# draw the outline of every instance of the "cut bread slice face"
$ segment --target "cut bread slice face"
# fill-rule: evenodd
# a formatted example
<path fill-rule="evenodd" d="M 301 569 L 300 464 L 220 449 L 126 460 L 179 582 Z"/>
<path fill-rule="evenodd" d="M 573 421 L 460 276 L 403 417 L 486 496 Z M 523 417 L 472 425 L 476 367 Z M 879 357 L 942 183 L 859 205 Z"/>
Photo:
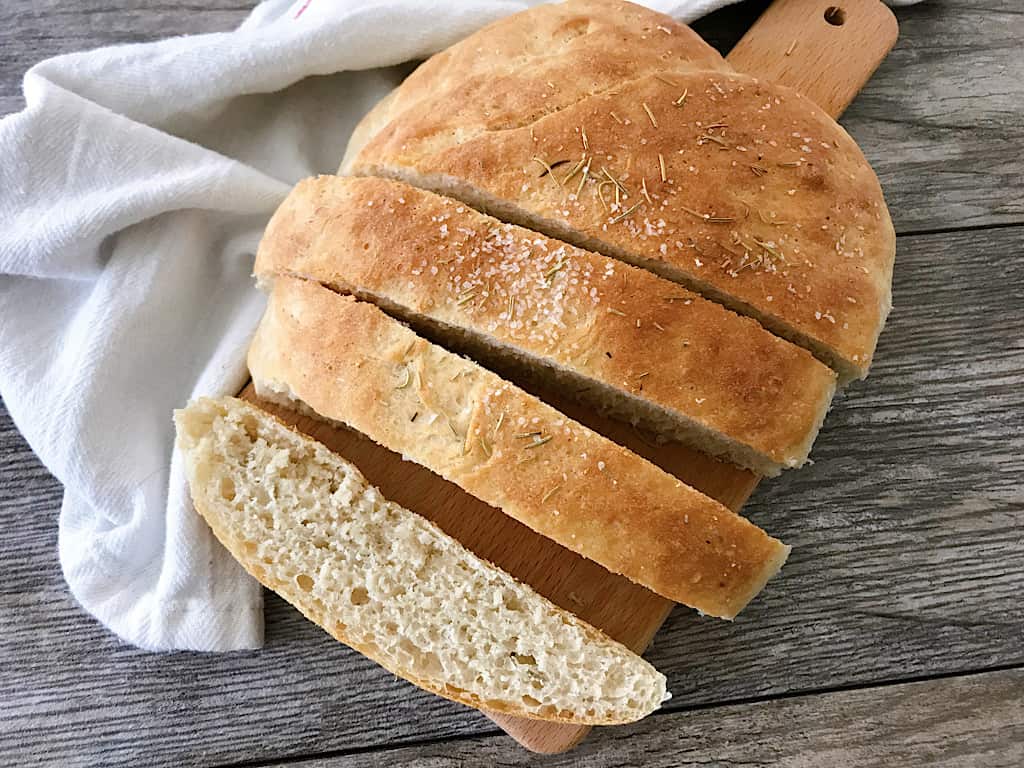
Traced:
<path fill-rule="evenodd" d="M 621 0 L 571 0 L 545 5 L 502 18 L 428 59 L 359 123 L 350 140 L 342 167 L 353 161 L 359 150 L 396 116 L 413 109 L 429 134 L 453 132 L 463 139 L 483 130 L 501 130 L 523 125 L 584 98 L 645 75 L 668 70 L 732 70 L 716 50 L 685 25 L 664 14 Z M 431 112 L 420 107 L 441 92 L 446 94 L 445 109 Z"/>
<path fill-rule="evenodd" d="M 612 724 L 636 721 L 658 708 L 666 697 L 664 677 L 640 657 L 471 552 L 426 519 L 384 498 L 352 464 L 253 405 L 234 398 L 202 399 L 175 413 L 179 448 L 183 453 L 194 504 L 221 542 L 252 576 L 287 600 L 327 632 L 403 678 L 431 692 L 468 705 L 518 716 L 580 724 Z"/>
<path fill-rule="evenodd" d="M 890 306 L 895 235 L 876 176 L 851 138 L 823 111 L 793 90 L 735 73 L 687 70 L 644 77 L 575 102 L 526 125 L 500 130 L 432 132 L 428 116 L 444 110 L 449 94 L 443 90 L 390 120 L 347 165 L 353 174 L 393 178 L 458 199 L 499 218 L 652 271 L 757 320 L 769 330 L 805 348 L 835 369 L 843 381 L 865 377 Z"/>
<path fill-rule="evenodd" d="M 258 395 L 273 401 L 301 404 L 323 419 L 347 425 L 394 452 L 420 464 L 543 535 L 661 595 L 714 616 L 732 619 L 780 568 L 790 549 L 735 513 L 624 448 L 599 435 L 475 363 L 432 344 L 374 306 L 304 280 L 285 277 L 276 279 L 266 312 L 250 347 L 248 363 Z"/>
<path fill-rule="evenodd" d="M 541 379 L 614 416 L 768 476 L 804 464 L 835 390 L 835 374 L 808 352 L 773 335 L 756 323 L 648 272 L 496 220 L 447 198 L 384 179 L 325 176 L 300 182 L 275 213 L 259 246 L 255 270 L 262 284 L 280 275 L 304 277 L 372 302 L 443 343 L 520 379 Z"/>

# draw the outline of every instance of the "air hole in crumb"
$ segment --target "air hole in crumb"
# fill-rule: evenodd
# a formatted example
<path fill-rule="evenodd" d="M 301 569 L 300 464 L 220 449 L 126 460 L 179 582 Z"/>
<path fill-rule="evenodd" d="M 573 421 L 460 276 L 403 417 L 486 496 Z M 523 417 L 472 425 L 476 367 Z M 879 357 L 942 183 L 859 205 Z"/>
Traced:
<path fill-rule="evenodd" d="M 536 666 L 536 659 L 531 655 L 522 655 L 514 653 L 512 655 L 515 661 L 519 664 L 523 665 Z"/>
<path fill-rule="evenodd" d="M 299 574 L 295 580 L 300 589 L 306 592 L 312 591 L 311 590 L 315 581 L 308 575 L 304 574 Z"/>
<path fill-rule="evenodd" d="M 414 657 L 420 654 L 420 649 L 407 638 L 402 638 L 399 642 L 398 646 L 401 650 Z"/>
<path fill-rule="evenodd" d="M 254 416 L 246 415 L 242 420 L 241 424 L 243 429 L 250 440 L 255 440 L 258 434 L 259 428 L 258 422 Z"/>
<path fill-rule="evenodd" d="M 522 695 L 522 702 L 526 705 L 532 707 L 537 707 L 541 705 L 540 701 L 528 695 Z"/>
<path fill-rule="evenodd" d="M 326 549 L 330 546 L 327 540 L 321 539 L 315 539 L 313 542 L 314 547 L 321 550 Z"/>
<path fill-rule="evenodd" d="M 352 590 L 350 594 L 350 600 L 353 605 L 361 606 L 367 604 L 370 600 L 367 590 L 361 587 L 357 587 Z"/>
<path fill-rule="evenodd" d="M 362 243 L 362 247 L 364 251 L 368 251 L 371 245 L 367 242 Z"/>
<path fill-rule="evenodd" d="M 236 493 L 235 485 L 232 479 L 228 477 L 222 477 L 220 483 L 220 494 L 223 499 L 230 502 L 235 500 Z"/>
<path fill-rule="evenodd" d="M 842 8 L 835 6 L 829 6 L 824 13 L 824 18 L 829 25 L 838 26 L 842 26 L 845 22 L 845 13 Z"/>
<path fill-rule="evenodd" d="M 252 555 L 256 553 L 258 546 L 255 542 L 249 541 L 245 541 L 243 544 L 243 548 L 244 552 L 248 555 Z"/>

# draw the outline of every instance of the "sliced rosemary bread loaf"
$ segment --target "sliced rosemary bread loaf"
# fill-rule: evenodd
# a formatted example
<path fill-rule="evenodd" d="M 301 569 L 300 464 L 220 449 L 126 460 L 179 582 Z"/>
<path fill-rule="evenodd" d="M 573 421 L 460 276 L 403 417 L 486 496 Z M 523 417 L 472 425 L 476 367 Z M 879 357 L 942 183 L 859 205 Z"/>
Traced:
<path fill-rule="evenodd" d="M 772 334 L 756 323 L 648 272 L 496 220 L 451 199 L 385 179 L 323 176 L 301 181 L 275 213 L 259 246 L 255 270 L 264 285 L 280 274 L 303 277 L 372 302 L 443 343 L 521 381 L 552 385 L 611 415 L 766 475 L 804 464 L 834 393 L 836 374 L 806 351 Z"/>
<path fill-rule="evenodd" d="M 266 312 L 249 349 L 248 365 L 260 397 L 287 403 L 298 401 L 323 418 L 350 426 L 388 449 L 422 465 L 545 536 L 662 595 L 715 616 L 732 619 L 780 568 L 790 549 L 721 504 L 473 362 L 426 341 L 370 303 L 337 294 L 313 282 L 283 276 L 276 279 Z"/>

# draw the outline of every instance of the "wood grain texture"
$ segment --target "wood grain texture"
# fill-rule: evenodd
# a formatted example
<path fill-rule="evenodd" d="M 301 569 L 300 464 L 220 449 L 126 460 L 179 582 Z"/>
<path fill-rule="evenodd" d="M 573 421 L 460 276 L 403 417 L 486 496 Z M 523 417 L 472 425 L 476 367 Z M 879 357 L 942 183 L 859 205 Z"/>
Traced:
<path fill-rule="evenodd" d="M 879 175 L 898 233 L 924 232 L 967 226 L 975 227 L 1024 222 L 1024 175 L 1020 171 L 1020 153 L 1010 149 L 1024 145 L 1024 121 L 1021 117 L 1024 98 L 1024 61 L 1019 53 L 1019 41 L 1024 38 L 1024 13 L 1016 0 L 996 0 L 982 4 L 964 0 L 945 0 L 894 9 L 901 29 L 898 43 L 842 118 L 842 124 L 856 140 Z M 693 26 L 722 52 L 730 50 L 745 29 L 738 16 L 749 24 L 768 3 L 748 2 L 711 15 Z"/>
<path fill-rule="evenodd" d="M 838 402 L 814 451 L 816 465 L 760 485 L 744 513 L 795 545 L 784 574 L 733 624 L 678 610 L 668 619 L 647 657 L 667 674 L 674 696 L 667 711 L 851 685 L 869 685 L 912 677 L 1024 664 L 1023 543 L 1019 527 L 1024 494 L 1024 330 L 1020 287 L 1024 283 L 1024 228 L 900 238 L 895 287 L 896 309 L 885 332 L 877 370 Z M 340 645 L 274 597 L 267 602 L 267 647 L 256 653 L 151 655 L 124 647 L 80 612 L 66 592 L 56 561 L 54 526 L 60 491 L 5 420 L 0 451 L 0 553 L 7 576 L 0 585 L 0 678 L 5 717 L 0 722 L 0 752 L 21 765 L 118 765 L 227 764 L 487 733 L 494 727 L 477 713 L 418 691 Z M 510 746 L 509 761 L 523 757 Z"/>
<path fill-rule="evenodd" d="M 815 451 L 816 466 L 760 487 L 744 512 L 797 546 L 783 576 L 736 625 L 707 621 L 677 611 L 667 622 L 648 657 L 666 670 L 679 708 L 1024 663 L 1020 516 L 1024 503 L 1024 328 L 1021 320 L 1024 231 L 1013 229 L 899 238 L 894 310 L 872 376 L 837 403 Z M 67 593 L 56 559 L 56 520 L 62 492 L 0 411 L 0 551 L 5 577 L 0 585 L 0 753 L 10 765 L 268 765 L 288 758 L 493 733 L 495 727 L 478 714 L 418 691 L 333 641 L 272 595 L 267 600 L 267 646 L 259 653 L 152 655 L 125 647 L 84 614 Z M 1021 161 L 1024 66 L 1019 47 L 1024 19 L 1013 0 L 984 3 L 950 0 L 899 10 L 901 41 L 842 119 L 879 171 L 900 232 L 1024 222 Z M 11 0 L 0 5 L 0 111 L 20 109 L 20 74 L 43 56 L 115 42 L 231 28 L 246 14 L 249 3 L 151 4 L 135 0 L 89 0 L 74 4 Z M 962 698 L 988 726 L 954 734 L 964 751 L 945 758 L 948 766 L 1020 765 L 1020 715 L 1007 720 L 999 694 L 966 695 L 959 680 L 940 680 L 924 699 L 931 712 L 898 736 L 911 747 L 945 736 L 940 722 L 956 720 Z M 656 766 L 653 755 L 736 764 L 735 744 L 760 739 L 746 716 L 721 729 L 711 722 L 686 730 L 693 711 L 654 718 L 638 730 L 605 730 L 567 759 L 588 756 L 621 733 L 638 761 Z M 823 696 L 814 696 L 772 745 L 803 744 L 798 716 L 817 723 L 805 750 L 879 732 L 848 713 L 829 721 L 813 720 Z M 757 0 L 716 13 L 696 27 L 727 51 L 766 3 Z M 522 751 L 502 736 L 492 740 L 494 764 L 516 765 L 527 760 Z M 462 755 L 469 765 L 473 754 L 448 741 L 418 750 Z M 889 689 L 871 690 L 867 711 L 884 711 Z M 810 764 L 844 764 L 832 752 Z M 703 751 L 686 755 L 691 738 Z"/>
<path fill-rule="evenodd" d="M 650 768 L 726 768 L 733 766 L 774 766 L 778 768 L 821 766 L 966 768 L 1018 768 L 1024 761 L 1024 670 L 1011 670 L 950 679 L 838 692 L 651 717 L 631 727 L 602 730 L 571 754 L 552 757 L 524 757 L 511 752 L 504 740 L 492 737 L 311 761 L 307 768 L 368 768 L 385 764 L 394 768 L 453 768 L 467 766 L 524 766 L 610 768 L 629 765 Z"/>
<path fill-rule="evenodd" d="M 826 0 L 776 0 L 728 54 L 728 61 L 738 70 L 793 87 L 834 116 L 841 115 L 895 44 L 898 33 L 896 18 L 886 6 L 876 0 L 845 0 L 838 6 Z M 858 73 L 856 78 L 844 76 L 852 71 Z"/>

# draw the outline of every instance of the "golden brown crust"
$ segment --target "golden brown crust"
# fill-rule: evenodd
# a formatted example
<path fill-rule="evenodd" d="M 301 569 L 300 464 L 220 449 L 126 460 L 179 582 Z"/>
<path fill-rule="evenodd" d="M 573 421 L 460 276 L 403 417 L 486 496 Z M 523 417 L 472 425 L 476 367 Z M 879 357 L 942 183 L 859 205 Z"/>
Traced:
<path fill-rule="evenodd" d="M 548 537 L 669 598 L 722 618 L 732 618 L 781 566 L 789 549 L 738 515 L 623 448 L 589 430 L 475 364 L 426 342 L 373 306 L 300 279 L 279 278 L 250 350 L 249 365 L 258 389 L 291 393 L 324 417 L 348 424 L 396 453 L 406 455 Z"/>
<path fill-rule="evenodd" d="M 355 173 L 415 179 L 424 186 L 451 190 L 468 201 L 526 221 L 530 226 L 654 270 L 755 317 L 772 330 L 811 349 L 848 378 L 865 376 L 889 308 L 895 236 L 877 179 L 853 140 L 815 105 L 792 90 L 738 74 L 686 71 L 641 79 L 578 102 L 523 127 L 475 133 L 471 126 L 461 129 L 466 138 L 426 132 L 428 124 L 410 113 L 398 116 L 368 143 L 352 166 Z M 570 168 L 585 154 L 591 158 L 589 177 L 576 199 L 578 179 L 562 186 L 542 165 Z M 443 111 L 449 94 L 442 92 L 418 105 L 417 115 Z M 609 208 L 615 189 L 604 169 L 630 192 Z"/>
<path fill-rule="evenodd" d="M 427 60 L 361 121 L 354 132 L 341 167 L 344 174 L 362 146 L 392 120 L 407 111 L 423 136 L 455 130 L 461 139 L 481 130 L 497 130 L 526 124 L 581 99 L 644 75 L 667 69 L 732 70 L 722 57 L 690 29 L 668 16 L 620 0 L 570 0 L 564 3 L 548 4 L 498 20 Z M 433 112 L 422 107 L 440 93 L 445 93 L 445 109 Z"/>
<path fill-rule="evenodd" d="M 450 199 L 384 179 L 323 177 L 302 181 L 274 214 L 260 245 L 255 270 L 260 279 L 283 274 L 309 278 L 346 292 L 378 299 L 442 323 L 468 328 L 676 412 L 764 457 L 756 469 L 771 471 L 803 463 L 834 391 L 835 375 L 809 353 L 769 333 L 752 320 L 744 318 L 652 274 L 497 221 Z"/>
<path fill-rule="evenodd" d="M 186 464 L 193 504 L 197 512 L 204 518 L 216 537 L 245 570 L 264 586 L 281 596 L 311 621 L 323 629 L 334 638 L 366 656 L 392 673 L 432 693 L 471 707 L 497 712 L 544 721 L 591 725 L 612 725 L 632 722 L 636 718 L 582 718 L 572 713 L 557 711 L 541 716 L 530 710 L 492 700 L 485 702 L 476 694 L 438 681 L 422 678 L 396 665 L 374 645 L 358 641 L 345 625 L 333 619 L 324 605 L 311 593 L 298 588 L 294 580 L 280 580 L 270 573 L 253 553 L 251 547 L 233 533 L 230 524 L 222 517 L 217 504 L 206 498 L 204 485 L 196 479 L 196 466 L 186 453 Z M 620 645 L 591 625 L 571 615 L 567 615 L 567 620 L 574 621 L 590 643 Z M 261 416 L 278 423 L 304 440 L 311 440 L 269 413 L 261 411 Z M 537 595 L 538 599 L 546 603 L 546 599 Z"/>

